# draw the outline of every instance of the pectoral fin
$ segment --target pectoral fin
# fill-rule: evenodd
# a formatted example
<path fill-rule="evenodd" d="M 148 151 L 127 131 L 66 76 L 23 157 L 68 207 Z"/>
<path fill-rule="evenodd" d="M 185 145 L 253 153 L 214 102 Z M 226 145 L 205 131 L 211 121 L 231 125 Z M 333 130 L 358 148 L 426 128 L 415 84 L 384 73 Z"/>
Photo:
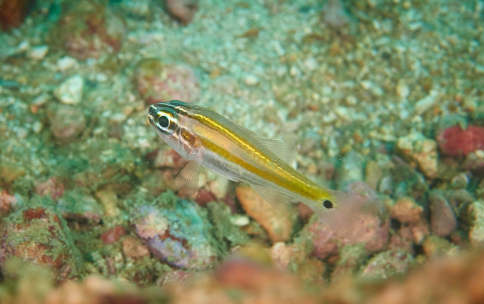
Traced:
<path fill-rule="evenodd" d="M 179 174 L 176 178 L 174 182 L 173 190 L 182 190 L 186 193 L 191 196 L 191 195 L 195 194 L 198 189 L 199 174 L 200 166 L 196 161 L 192 160 L 185 167 Z"/>

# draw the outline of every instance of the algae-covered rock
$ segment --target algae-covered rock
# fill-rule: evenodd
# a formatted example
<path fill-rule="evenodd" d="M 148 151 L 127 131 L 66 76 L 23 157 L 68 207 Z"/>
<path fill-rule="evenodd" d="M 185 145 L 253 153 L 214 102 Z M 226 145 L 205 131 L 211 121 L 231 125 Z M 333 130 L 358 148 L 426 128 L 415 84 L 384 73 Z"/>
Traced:
<path fill-rule="evenodd" d="M 473 218 L 472 226 L 469 232 L 469 239 L 472 245 L 479 246 L 484 245 L 484 202 L 480 200 L 473 203 L 469 206 L 469 210 Z"/>
<path fill-rule="evenodd" d="M 224 240 L 229 243 L 229 248 L 240 245 L 248 243 L 250 239 L 247 233 L 239 229 L 231 220 L 231 213 L 230 209 L 226 204 L 218 202 L 211 202 L 207 204 L 207 208 L 209 212 L 210 221 L 213 225 L 213 233 L 216 239 L 220 241 Z"/>
<path fill-rule="evenodd" d="M 217 243 L 210 233 L 212 231 L 212 227 L 202 209 L 195 202 L 179 199 L 171 192 L 166 192 L 159 196 L 152 204 L 142 203 L 131 211 L 130 221 L 137 235 L 145 241 L 148 247 L 153 254 L 172 266 L 191 269 L 204 269 L 209 267 L 218 259 L 217 247 Z"/>
<path fill-rule="evenodd" d="M 406 273 L 411 267 L 415 263 L 415 259 L 409 254 L 402 251 L 395 251 L 389 250 L 378 254 L 371 258 L 366 266 L 364 266 L 361 272 L 361 276 L 366 278 L 377 279 L 385 279 L 392 276 Z"/>
<path fill-rule="evenodd" d="M 0 265 L 3 269 L 9 259 L 15 258 L 41 265 L 49 266 L 55 275 L 57 280 L 60 281 L 73 277 L 78 273 L 81 258 L 71 238 L 69 229 L 63 220 L 52 207 L 47 206 L 46 201 L 49 198 L 38 198 L 30 202 L 30 206 L 19 210 L 11 214 L 5 219 L 5 223 L 0 235 Z"/>

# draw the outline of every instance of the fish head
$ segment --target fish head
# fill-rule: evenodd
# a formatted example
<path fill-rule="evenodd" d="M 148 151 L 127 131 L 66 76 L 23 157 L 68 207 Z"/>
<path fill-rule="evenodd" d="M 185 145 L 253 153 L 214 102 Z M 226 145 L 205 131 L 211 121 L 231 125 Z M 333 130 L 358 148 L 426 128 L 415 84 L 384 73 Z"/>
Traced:
<path fill-rule="evenodd" d="M 190 107 L 189 105 L 183 102 L 175 100 L 166 102 L 162 102 L 151 105 L 148 110 L 148 119 L 159 135 L 163 140 L 185 159 L 191 159 L 190 155 L 194 154 L 194 141 L 196 141 L 196 135 L 193 134 L 188 127 L 186 121 L 186 117 Z"/>

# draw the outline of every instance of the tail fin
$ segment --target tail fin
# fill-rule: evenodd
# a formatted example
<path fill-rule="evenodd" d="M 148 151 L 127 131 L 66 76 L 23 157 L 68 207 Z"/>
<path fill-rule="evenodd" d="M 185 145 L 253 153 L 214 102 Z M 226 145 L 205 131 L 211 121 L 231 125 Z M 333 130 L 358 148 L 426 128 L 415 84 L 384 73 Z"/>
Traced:
<path fill-rule="evenodd" d="M 335 233 L 351 242 L 358 242 L 362 238 L 365 231 L 361 225 L 365 215 L 378 213 L 379 209 L 381 208 L 381 204 L 378 200 L 359 195 L 344 193 L 329 189 L 325 189 L 333 198 L 331 202 L 326 204 L 324 200 L 320 202 L 313 202 L 315 201 L 303 202 L 313 209 L 318 216 L 324 220 Z"/>

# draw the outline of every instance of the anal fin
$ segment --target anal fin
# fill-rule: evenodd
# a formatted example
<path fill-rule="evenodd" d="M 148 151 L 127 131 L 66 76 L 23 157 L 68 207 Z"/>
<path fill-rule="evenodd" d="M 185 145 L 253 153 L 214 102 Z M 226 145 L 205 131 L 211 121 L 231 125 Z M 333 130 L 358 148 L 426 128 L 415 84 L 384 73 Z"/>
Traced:
<path fill-rule="evenodd" d="M 287 211 L 288 207 L 291 202 L 295 202 L 295 200 L 288 196 L 274 189 L 257 185 L 251 184 L 252 188 L 268 203 L 278 211 Z"/>
<path fill-rule="evenodd" d="M 192 160 L 185 167 L 179 174 L 176 178 L 174 182 L 173 190 L 182 190 L 190 196 L 196 193 L 198 189 L 199 174 L 200 166 L 196 161 Z"/>

